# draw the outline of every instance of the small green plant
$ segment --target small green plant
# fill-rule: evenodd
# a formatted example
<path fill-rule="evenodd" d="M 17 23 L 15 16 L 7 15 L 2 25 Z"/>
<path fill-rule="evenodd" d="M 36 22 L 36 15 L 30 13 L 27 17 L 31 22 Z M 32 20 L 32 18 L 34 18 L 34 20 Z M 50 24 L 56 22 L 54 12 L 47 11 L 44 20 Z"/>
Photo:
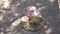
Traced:
<path fill-rule="evenodd" d="M 32 18 L 31 21 L 32 23 L 36 23 L 37 21 L 37 19 L 36 18 Z"/>

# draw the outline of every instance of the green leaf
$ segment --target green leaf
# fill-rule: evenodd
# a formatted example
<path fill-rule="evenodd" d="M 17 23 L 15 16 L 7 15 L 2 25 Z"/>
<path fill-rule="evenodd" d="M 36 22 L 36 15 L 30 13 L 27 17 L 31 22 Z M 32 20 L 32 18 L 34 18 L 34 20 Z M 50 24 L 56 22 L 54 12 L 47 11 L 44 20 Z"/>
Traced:
<path fill-rule="evenodd" d="M 35 18 L 31 19 L 32 24 L 33 23 L 36 23 L 38 21 L 36 20 L 38 19 Z"/>

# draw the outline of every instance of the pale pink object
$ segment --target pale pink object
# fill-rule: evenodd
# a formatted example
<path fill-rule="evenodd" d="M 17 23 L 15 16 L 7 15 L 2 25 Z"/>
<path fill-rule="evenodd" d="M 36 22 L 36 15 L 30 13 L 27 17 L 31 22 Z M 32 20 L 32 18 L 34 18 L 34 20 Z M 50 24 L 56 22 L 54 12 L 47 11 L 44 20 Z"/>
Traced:
<path fill-rule="evenodd" d="M 35 11 L 36 9 L 36 7 L 34 6 L 30 6 L 26 9 L 29 11 Z"/>

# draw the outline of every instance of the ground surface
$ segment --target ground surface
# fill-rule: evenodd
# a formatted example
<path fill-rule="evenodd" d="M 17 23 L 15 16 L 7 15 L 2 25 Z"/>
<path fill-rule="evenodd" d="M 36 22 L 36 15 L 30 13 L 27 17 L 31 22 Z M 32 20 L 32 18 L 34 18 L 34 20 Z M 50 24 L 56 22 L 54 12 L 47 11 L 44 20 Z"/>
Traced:
<path fill-rule="evenodd" d="M 0 34 L 60 34 L 60 13 L 58 5 L 58 0 L 8 0 L 10 1 L 6 0 L 0 0 Z M 31 5 L 32 5 L 33 5 L 37 7 L 37 8 L 41 8 L 41 12 L 44 18 L 45 18 L 46 24 L 44 27 L 44 29 L 43 27 L 40 31 L 34 32 L 29 32 L 22 29 L 22 25 L 20 25 L 20 18 L 21 16 L 24 12 L 26 7 Z M 5 3 L 4 4 L 4 2 L 5 2 Z"/>

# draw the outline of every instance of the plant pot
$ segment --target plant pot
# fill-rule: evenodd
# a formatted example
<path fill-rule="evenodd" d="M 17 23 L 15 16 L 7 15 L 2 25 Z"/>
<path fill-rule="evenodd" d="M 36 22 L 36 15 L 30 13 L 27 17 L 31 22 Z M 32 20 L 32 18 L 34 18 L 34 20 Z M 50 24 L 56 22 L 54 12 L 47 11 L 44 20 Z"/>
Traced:
<path fill-rule="evenodd" d="M 44 23 L 42 20 L 44 19 L 40 18 L 36 18 L 39 20 L 35 23 L 29 22 L 29 26 L 25 23 L 23 23 L 23 26 L 24 30 L 31 31 L 36 31 L 40 30 L 43 26 L 43 22 Z M 28 27 L 29 27 L 29 28 L 28 29 Z"/>

